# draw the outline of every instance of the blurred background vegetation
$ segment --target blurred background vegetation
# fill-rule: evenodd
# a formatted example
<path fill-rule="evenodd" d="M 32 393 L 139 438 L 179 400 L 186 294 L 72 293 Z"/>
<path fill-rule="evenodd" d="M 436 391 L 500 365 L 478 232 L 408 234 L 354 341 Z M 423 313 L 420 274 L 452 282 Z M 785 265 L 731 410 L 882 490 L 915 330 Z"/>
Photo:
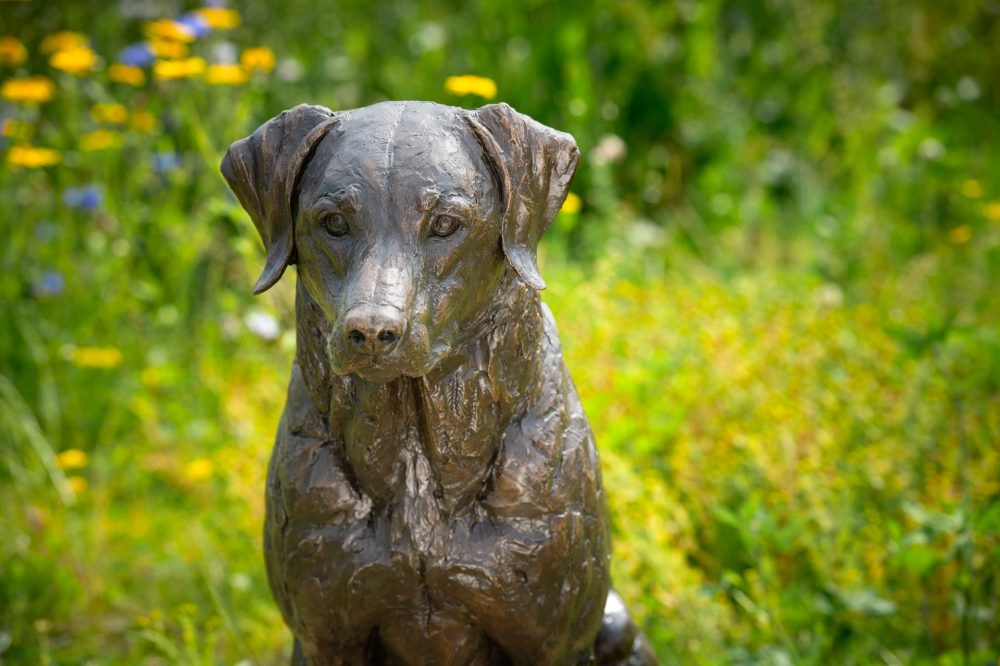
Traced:
<path fill-rule="evenodd" d="M 280 664 L 290 643 L 267 589 L 260 549 L 263 478 L 294 346 L 291 273 L 277 289 L 256 300 L 248 292 L 264 258 L 251 225 L 217 173 L 224 149 L 274 114 L 303 100 L 344 109 L 388 99 L 425 99 L 472 107 L 497 99 L 576 137 L 584 156 L 572 195 L 543 243 L 544 270 L 567 358 L 596 431 L 614 515 L 616 583 L 667 664 L 996 664 L 1000 642 L 1000 6 L 996 0 L 829 0 L 520 2 L 261 2 L 206 9 L 180 1 L 58 2 L 0 2 L 0 602 L 0 663 Z"/>

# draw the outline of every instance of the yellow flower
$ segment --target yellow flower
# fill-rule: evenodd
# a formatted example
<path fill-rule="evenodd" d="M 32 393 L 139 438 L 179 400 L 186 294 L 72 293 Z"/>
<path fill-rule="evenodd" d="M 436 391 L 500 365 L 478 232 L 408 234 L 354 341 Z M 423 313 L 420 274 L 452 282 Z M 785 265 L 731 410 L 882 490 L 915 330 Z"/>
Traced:
<path fill-rule="evenodd" d="M 151 112 L 146 109 L 140 109 L 132 113 L 131 126 L 132 129 L 140 133 L 150 133 L 156 128 L 157 124 L 156 118 Z"/>
<path fill-rule="evenodd" d="M 94 151 L 106 149 L 115 146 L 120 142 L 121 134 L 117 132 L 105 129 L 100 129 L 84 134 L 80 139 L 79 145 L 82 151 Z"/>
<path fill-rule="evenodd" d="M 194 40 L 194 35 L 191 29 L 179 22 L 168 19 L 153 21 L 146 24 L 146 33 L 149 38 L 156 39 L 170 40 L 184 42 L 190 42 Z"/>
<path fill-rule="evenodd" d="M 66 479 L 66 486 L 75 494 L 83 494 L 88 488 L 88 482 L 83 476 L 71 476 Z"/>
<path fill-rule="evenodd" d="M 1000 201 L 995 201 L 988 204 L 984 207 L 984 213 L 987 218 L 993 222 L 1000 223 Z"/>
<path fill-rule="evenodd" d="M 48 148 L 41 148 L 28 145 L 12 146 L 8 153 L 7 159 L 9 164 L 16 167 L 37 168 L 49 166 L 57 164 L 61 161 L 61 156 L 59 152 Z"/>
<path fill-rule="evenodd" d="M 153 72 L 154 77 L 158 79 L 169 80 L 193 77 L 201 74 L 204 70 L 206 66 L 205 59 L 198 57 L 193 57 L 189 58 L 176 60 L 159 60 L 154 63 Z"/>
<path fill-rule="evenodd" d="M 267 47 L 262 46 L 245 49 L 241 55 L 240 61 L 243 66 L 248 72 L 252 72 L 256 70 L 267 72 L 271 71 L 275 65 L 275 56 L 272 50 Z"/>
<path fill-rule="evenodd" d="M 968 225 L 963 225 L 953 228 L 949 233 L 949 238 L 953 244 L 965 244 L 972 238 L 972 228 Z"/>
<path fill-rule="evenodd" d="M 40 50 L 44 53 L 52 53 L 57 51 L 79 49 L 89 47 L 89 43 L 86 37 L 80 33 L 69 31 L 61 31 L 47 36 L 42 42 Z"/>
<path fill-rule="evenodd" d="M 198 458 L 188 463 L 185 467 L 183 473 L 184 478 L 190 482 L 202 482 L 212 477 L 214 470 L 214 466 L 212 462 L 205 458 Z"/>
<path fill-rule="evenodd" d="M 195 11 L 211 28 L 217 30 L 225 30 L 237 27 L 240 23 L 240 16 L 238 12 L 229 8 L 219 7 L 203 7 Z"/>
<path fill-rule="evenodd" d="M 462 75 L 460 76 L 449 76 L 445 81 L 445 90 L 453 94 L 462 96 L 470 94 L 477 95 L 486 99 L 493 99 L 497 93 L 497 87 L 495 82 L 491 79 L 474 75 Z"/>
<path fill-rule="evenodd" d="M 79 367 L 94 368 L 103 368 L 108 369 L 117 367 L 122 363 L 123 357 L 121 351 L 115 347 L 80 347 L 73 350 L 71 358 L 72 362 Z"/>
<path fill-rule="evenodd" d="M 128 110 L 124 105 L 117 103 L 98 103 L 93 106 L 90 111 L 91 117 L 97 122 L 113 124 L 124 124 L 128 118 Z"/>
<path fill-rule="evenodd" d="M 24 62 L 27 58 L 27 50 L 23 43 L 15 37 L 9 36 L 0 37 L 0 64 L 16 67 Z"/>
<path fill-rule="evenodd" d="M 149 42 L 150 51 L 158 58 L 166 58 L 177 59 L 186 57 L 188 53 L 188 48 L 186 43 L 159 39 Z"/>
<path fill-rule="evenodd" d="M 968 198 L 978 198 L 982 196 L 983 190 L 980 181 L 973 179 L 967 179 L 962 186 L 962 193 Z"/>
<path fill-rule="evenodd" d="M 57 51 L 50 57 L 50 64 L 53 68 L 68 72 L 77 75 L 81 75 L 94 69 L 97 61 L 96 53 L 88 47 L 83 47 Z"/>
<path fill-rule="evenodd" d="M 108 76 L 112 81 L 133 86 L 141 86 L 145 81 L 145 73 L 141 68 L 117 63 L 110 66 L 108 72 Z"/>
<path fill-rule="evenodd" d="M 567 194 L 565 201 L 560 209 L 561 213 L 576 214 L 581 210 L 582 205 L 582 201 L 580 197 L 574 193 L 571 192 Z"/>
<path fill-rule="evenodd" d="M 27 78 L 11 79 L 5 80 L 0 88 L 0 96 L 11 101 L 40 103 L 45 102 L 52 98 L 55 88 L 51 80 L 43 76 L 36 76 Z"/>
<path fill-rule="evenodd" d="M 72 448 L 61 452 L 57 455 L 57 463 L 60 468 L 65 470 L 83 468 L 88 464 L 89 458 L 87 453 L 79 449 Z"/>
<path fill-rule="evenodd" d="M 247 71 L 241 65 L 235 64 L 216 64 L 208 67 L 205 76 L 206 81 L 210 84 L 217 85 L 240 85 L 245 83 L 248 79 Z"/>

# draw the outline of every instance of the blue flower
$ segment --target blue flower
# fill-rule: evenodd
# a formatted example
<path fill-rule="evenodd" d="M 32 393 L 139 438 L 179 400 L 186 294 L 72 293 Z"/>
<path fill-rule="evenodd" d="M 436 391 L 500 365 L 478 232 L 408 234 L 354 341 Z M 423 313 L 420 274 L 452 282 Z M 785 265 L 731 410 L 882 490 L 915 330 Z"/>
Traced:
<path fill-rule="evenodd" d="M 155 153 L 152 157 L 152 169 L 158 173 L 164 173 L 175 170 L 180 167 L 181 159 L 178 153 L 171 151 Z"/>
<path fill-rule="evenodd" d="M 211 28 L 205 19 L 196 13 L 188 13 L 175 20 L 177 22 L 187 27 L 195 38 L 202 38 L 210 32 Z"/>
<path fill-rule="evenodd" d="M 155 56 L 150 46 L 145 43 L 139 43 L 128 46 L 119 53 L 118 61 L 123 64 L 138 67 L 143 67 L 148 66 L 154 62 Z"/>
<path fill-rule="evenodd" d="M 70 209 L 79 210 L 90 212 L 100 206 L 102 197 L 101 191 L 94 185 L 85 186 L 65 189 L 62 196 L 64 204 Z"/>
<path fill-rule="evenodd" d="M 46 271 L 32 283 L 32 294 L 37 298 L 45 298 L 59 295 L 64 291 L 65 285 L 65 280 L 59 271 L 51 270 Z"/>

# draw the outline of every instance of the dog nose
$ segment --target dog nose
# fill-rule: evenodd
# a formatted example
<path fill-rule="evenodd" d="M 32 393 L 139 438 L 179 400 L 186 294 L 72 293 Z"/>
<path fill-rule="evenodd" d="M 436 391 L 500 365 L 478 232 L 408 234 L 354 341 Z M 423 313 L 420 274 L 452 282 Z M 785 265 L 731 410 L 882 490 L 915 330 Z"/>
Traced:
<path fill-rule="evenodd" d="M 346 315 L 344 328 L 348 340 L 357 350 L 372 354 L 386 354 L 395 348 L 403 333 L 404 321 L 401 312 L 396 308 L 392 307 L 363 305 L 352 308 Z"/>

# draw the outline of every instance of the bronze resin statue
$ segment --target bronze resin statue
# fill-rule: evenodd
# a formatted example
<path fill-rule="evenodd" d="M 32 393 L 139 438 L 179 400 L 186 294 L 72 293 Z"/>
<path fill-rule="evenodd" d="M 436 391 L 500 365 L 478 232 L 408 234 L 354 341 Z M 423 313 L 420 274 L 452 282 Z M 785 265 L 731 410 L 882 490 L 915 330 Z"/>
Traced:
<path fill-rule="evenodd" d="M 291 262 L 297 265 L 297 352 L 268 476 L 265 550 L 270 586 L 296 641 L 293 664 L 654 664 L 654 657 L 610 586 L 608 514 L 593 436 L 562 358 L 555 323 L 537 293 L 545 286 L 536 266 L 536 245 L 566 196 L 580 154 L 573 139 L 498 103 L 473 111 L 423 102 L 388 102 L 346 112 L 304 105 L 285 111 L 230 148 L 221 170 L 263 238 L 268 260 L 253 292 L 271 288 Z"/>

